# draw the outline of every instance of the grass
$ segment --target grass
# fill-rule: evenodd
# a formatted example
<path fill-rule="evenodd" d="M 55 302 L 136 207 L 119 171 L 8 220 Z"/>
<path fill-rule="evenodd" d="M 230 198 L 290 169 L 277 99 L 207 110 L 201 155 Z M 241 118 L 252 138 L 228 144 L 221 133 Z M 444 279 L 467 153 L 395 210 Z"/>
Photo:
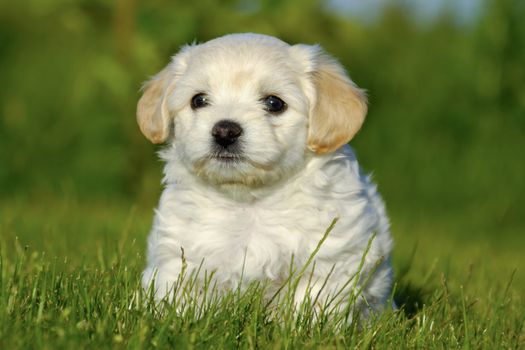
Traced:
<path fill-rule="evenodd" d="M 140 274 L 144 264 L 145 241 L 152 217 L 150 202 L 134 204 L 113 202 L 81 203 L 70 198 L 44 204 L 14 198 L 0 205 L 0 349 L 121 348 L 276 348 L 280 349 L 305 348 L 390 348 L 434 348 L 517 349 L 525 347 L 525 316 L 523 262 L 518 238 L 507 239 L 505 235 L 494 238 L 443 232 L 450 226 L 425 225 L 395 217 L 393 229 L 396 246 L 393 260 L 396 271 L 395 299 L 401 310 L 387 312 L 374 319 L 363 329 L 352 323 L 342 326 L 328 317 L 314 323 L 307 308 L 296 317 L 292 317 L 290 305 L 284 303 L 276 310 L 263 299 L 263 287 L 255 284 L 243 292 L 233 291 L 220 300 L 210 299 L 203 309 L 189 303 L 180 314 L 167 304 L 159 313 L 140 289 Z"/>

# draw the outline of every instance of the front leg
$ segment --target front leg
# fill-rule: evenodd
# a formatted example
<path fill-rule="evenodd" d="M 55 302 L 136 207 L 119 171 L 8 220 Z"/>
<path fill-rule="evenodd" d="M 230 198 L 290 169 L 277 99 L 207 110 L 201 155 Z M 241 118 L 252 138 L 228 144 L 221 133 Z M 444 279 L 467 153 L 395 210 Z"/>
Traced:
<path fill-rule="evenodd" d="M 152 264 L 147 266 L 142 275 L 142 286 L 147 293 L 153 293 L 154 299 L 158 302 L 162 300 L 165 300 L 172 303 L 175 292 L 181 289 L 181 285 L 183 278 L 182 271 L 183 273 L 183 260 L 179 257 L 162 262 L 160 265 L 154 265 Z"/>
<path fill-rule="evenodd" d="M 297 285 L 294 296 L 294 302 L 298 310 L 302 303 L 306 302 L 310 304 L 318 315 L 321 313 L 335 314 L 348 313 L 350 321 L 356 313 L 360 318 L 365 320 L 369 318 L 371 313 L 375 313 L 383 310 L 386 305 L 390 295 L 392 279 L 392 271 L 389 261 L 385 261 L 377 267 L 367 272 L 359 274 L 354 273 L 350 274 L 348 270 L 336 268 L 329 273 L 323 274 L 316 274 L 315 272 L 308 276 L 303 276 Z"/>

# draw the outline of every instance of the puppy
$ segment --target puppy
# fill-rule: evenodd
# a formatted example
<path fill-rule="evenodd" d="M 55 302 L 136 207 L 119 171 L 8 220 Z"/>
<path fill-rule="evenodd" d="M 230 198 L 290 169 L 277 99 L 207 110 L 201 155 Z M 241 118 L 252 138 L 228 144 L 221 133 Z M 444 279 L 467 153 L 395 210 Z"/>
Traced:
<path fill-rule="evenodd" d="M 276 38 L 255 34 L 232 34 L 202 44 L 183 47 L 165 68 L 146 83 L 137 107 L 137 118 L 141 131 L 152 143 L 168 145 L 160 154 L 165 163 L 163 191 L 148 242 L 147 265 L 142 277 L 144 288 L 154 290 L 156 299 L 177 297 L 173 290 L 183 271 L 213 271 L 213 280 L 219 288 L 226 290 L 258 280 L 278 284 L 284 282 L 292 269 L 299 270 L 307 262 L 334 219 L 339 219 L 315 255 L 307 274 L 299 280 L 294 296 L 296 302 L 336 298 L 338 307 L 354 306 L 365 313 L 383 308 L 391 291 L 392 273 L 389 258 L 392 246 L 387 215 L 382 201 L 369 177 L 361 173 L 354 152 L 347 144 L 362 126 L 367 110 L 366 96 L 349 78 L 340 64 L 318 46 L 290 45 Z"/>

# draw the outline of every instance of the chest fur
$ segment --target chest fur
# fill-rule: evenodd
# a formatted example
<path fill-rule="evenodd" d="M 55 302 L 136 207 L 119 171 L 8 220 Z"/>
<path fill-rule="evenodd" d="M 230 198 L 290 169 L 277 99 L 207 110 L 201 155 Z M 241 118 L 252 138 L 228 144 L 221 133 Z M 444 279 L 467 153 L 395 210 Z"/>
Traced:
<path fill-rule="evenodd" d="M 156 232 L 158 236 L 173 245 L 179 245 L 184 248 L 186 259 L 193 264 L 198 265 L 202 262 L 207 269 L 216 271 L 225 276 L 237 276 L 242 275 L 249 279 L 275 278 L 288 270 L 292 255 L 297 263 L 305 262 L 332 221 L 338 214 L 337 209 L 332 203 L 314 198 L 301 191 L 291 191 L 281 196 L 272 197 L 252 203 L 240 203 L 210 196 L 201 196 L 192 191 L 186 191 L 173 188 L 164 193 L 157 216 Z"/>

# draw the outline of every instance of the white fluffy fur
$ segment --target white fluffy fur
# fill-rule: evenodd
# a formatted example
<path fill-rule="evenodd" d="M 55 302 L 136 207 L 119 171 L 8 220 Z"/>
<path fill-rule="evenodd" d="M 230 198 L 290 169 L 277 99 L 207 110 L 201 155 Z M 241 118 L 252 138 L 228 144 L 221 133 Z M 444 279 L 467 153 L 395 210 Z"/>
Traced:
<path fill-rule="evenodd" d="M 219 38 L 206 43 L 183 48 L 165 69 L 146 84 L 143 98 L 139 104 L 138 120 L 144 133 L 154 142 L 168 142 L 168 147 L 160 154 L 166 163 L 164 180 L 165 188 L 160 200 L 148 242 L 147 267 L 143 274 L 143 286 L 148 289 L 153 280 L 156 298 L 160 299 L 169 294 L 182 269 L 182 247 L 188 272 L 203 264 L 203 269 L 215 272 L 214 280 L 220 287 L 231 288 L 257 280 L 269 280 L 280 284 L 288 275 L 292 255 L 298 268 L 305 263 L 334 218 L 339 220 L 315 257 L 315 268 L 311 293 L 316 294 L 332 268 L 333 272 L 320 295 L 325 297 L 338 291 L 347 281 L 355 276 L 363 258 L 362 274 L 372 273 L 363 287 L 359 308 L 368 304 L 373 311 L 381 309 L 390 293 L 392 276 L 389 258 L 392 246 L 388 221 L 382 201 L 370 179 L 361 173 L 354 152 L 346 145 L 326 152 L 316 151 L 309 144 L 309 128 L 322 92 L 315 80 L 325 63 L 336 69 L 326 76 L 341 75 L 338 83 L 344 83 L 362 104 L 362 119 L 367 110 L 364 98 L 337 63 L 322 52 L 318 46 L 297 45 L 291 46 L 275 38 L 253 34 L 236 34 Z M 240 138 L 244 160 L 234 163 L 227 163 L 210 157 L 212 142 L 211 129 L 216 122 L 226 119 L 238 122 L 244 131 Z M 288 109 L 280 115 L 269 115 L 259 100 L 267 95 L 277 95 L 287 103 Z M 193 110 L 190 106 L 191 97 L 200 92 L 208 93 L 210 106 Z M 306 296 L 308 280 L 304 278 L 297 289 L 296 299 L 299 303 Z M 340 297 L 347 301 L 354 283 L 350 283 Z M 369 241 L 371 245 L 369 252 L 362 258 Z M 343 125 L 335 125 L 335 129 L 349 128 Z M 361 278 L 358 284 L 360 289 L 365 278 Z M 357 130 L 348 133 L 349 139 Z M 350 103 L 343 100 L 334 103 Z"/>

